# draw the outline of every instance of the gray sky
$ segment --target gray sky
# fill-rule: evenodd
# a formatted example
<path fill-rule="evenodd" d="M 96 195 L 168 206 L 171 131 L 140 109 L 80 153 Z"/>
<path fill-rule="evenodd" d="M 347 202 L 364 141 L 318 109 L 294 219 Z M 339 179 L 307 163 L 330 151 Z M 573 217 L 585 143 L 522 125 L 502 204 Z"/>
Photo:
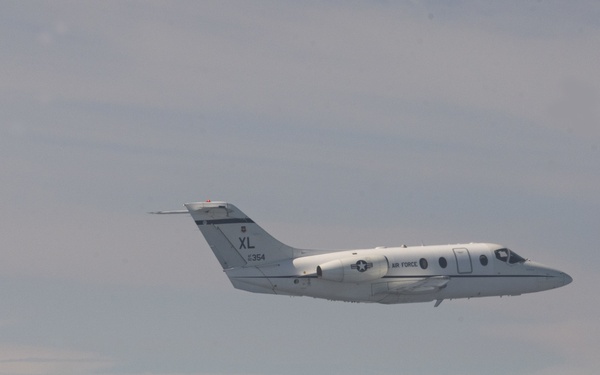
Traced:
<path fill-rule="evenodd" d="M 0 273 L 0 374 L 366 374 L 590 374 L 600 367 L 599 301 L 596 297 L 600 211 L 600 6 L 594 1 L 557 2 L 334 2 L 4 2 L 0 3 L 0 234 L 2 241 Z M 146 211 L 178 208 L 185 202 L 208 199 L 232 201 L 277 238 L 293 246 L 331 248 L 483 241 L 503 243 L 526 257 L 567 271 L 575 281 L 563 289 L 516 297 L 447 301 L 434 310 L 432 303 L 385 306 L 250 294 L 233 289 L 189 216 L 155 217 Z"/>

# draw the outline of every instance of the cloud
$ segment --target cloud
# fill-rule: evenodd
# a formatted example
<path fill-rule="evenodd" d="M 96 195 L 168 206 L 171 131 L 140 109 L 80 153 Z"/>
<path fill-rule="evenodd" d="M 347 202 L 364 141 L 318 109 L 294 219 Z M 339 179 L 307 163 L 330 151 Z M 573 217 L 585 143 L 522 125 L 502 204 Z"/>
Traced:
<path fill-rule="evenodd" d="M 228 284 L 209 248 L 189 217 L 171 218 L 151 216 L 142 211 L 130 216 L 115 212 L 88 211 L 89 207 L 78 207 L 67 204 L 59 205 L 51 203 L 43 205 L 35 215 L 35 220 L 29 215 L 16 214 L 9 220 L 2 220 L 6 233 L 4 237 L 6 242 L 12 244 L 6 252 L 0 269 L 5 277 L 34 277 L 84 280 L 91 283 L 107 283 L 138 285 L 174 285 L 183 286 L 212 285 L 213 279 L 222 280 L 221 287 L 226 288 Z M 35 227 L 36 235 L 26 235 L 18 228 Z"/>
<path fill-rule="evenodd" d="M 443 7 L 427 9 L 412 5 L 342 6 L 338 4 L 233 7 L 216 3 L 174 9 L 157 3 L 144 10 L 129 5 L 52 7 L 43 15 L 33 11 L 24 16 L 56 39 L 50 51 L 35 46 L 35 31 L 3 53 L 7 55 L 2 98 L 6 103 L 7 127 L 2 129 L 3 178 L 15 182 L 1 187 L 5 201 L 24 202 L 43 225 L 34 237 L 22 238 L 18 229 L 33 225 L 33 218 L 17 206 L 7 210 L 17 216 L 3 219 L 16 248 L 29 250 L 23 254 L 13 250 L 4 263 L 10 275 L 32 269 L 40 275 L 73 274 L 101 279 L 110 268 L 111 280 L 149 280 L 149 269 L 166 276 L 162 268 L 145 262 L 153 245 L 139 234 L 162 225 L 172 233 L 179 230 L 204 243 L 192 226 L 171 227 L 172 223 L 120 214 L 177 207 L 185 200 L 205 194 L 212 198 L 279 199 L 299 207 L 307 198 L 315 201 L 313 211 L 332 201 L 339 207 L 365 196 L 400 196 L 403 204 L 374 202 L 373 216 L 402 207 L 408 215 L 424 210 L 494 209 L 494 203 L 524 201 L 531 196 L 589 201 L 600 182 L 595 163 L 597 81 L 594 54 L 598 33 L 590 24 L 588 34 L 531 35 L 508 28 L 510 14 L 491 15 L 480 9 L 461 15 Z M 470 17 L 494 20 L 495 28 L 464 20 Z M 72 270 L 65 258 L 86 265 Z M 174 246 L 163 236 L 160 250 Z M 174 207 L 160 204 L 171 199 Z"/>
<path fill-rule="evenodd" d="M 30 90 L 57 101 L 92 101 L 212 113 L 241 113 L 247 116 L 266 116 L 276 119 L 295 118 L 307 124 L 318 122 L 319 127 L 360 128 L 368 121 L 371 131 L 395 134 L 401 113 L 380 111 L 382 102 L 392 106 L 425 102 L 479 111 L 503 112 L 543 124 L 551 123 L 551 103 L 560 99 L 564 79 L 577 79 L 598 90 L 598 80 L 594 79 L 595 59 L 594 48 L 600 38 L 596 28 L 585 34 L 567 33 L 540 38 L 515 33 L 512 27 L 488 29 L 483 22 L 461 22 L 469 17 L 455 17 L 440 10 L 441 15 L 430 19 L 427 15 L 435 11 L 409 5 L 345 6 L 330 4 L 307 7 L 293 5 L 270 7 L 213 3 L 186 7 L 185 12 L 154 5 L 134 19 L 126 16 L 129 6 L 79 8 L 51 12 L 63 24 L 69 24 L 68 36 L 76 35 L 77 44 L 62 46 L 61 55 L 46 55 L 44 61 L 53 63 L 42 66 L 35 62 L 10 66 L 12 76 L 19 76 L 18 91 Z M 472 19 L 493 20 L 496 25 L 511 25 L 514 11 L 492 16 L 481 9 L 461 7 Z M 540 30 L 547 25 L 539 18 L 535 23 Z M 215 14 L 227 14 L 225 22 Z"/>
<path fill-rule="evenodd" d="M 5 315 L 0 324 L 6 343 L 0 347 L 3 363 L 14 373 L 162 372 L 243 367 L 261 373 L 306 368 L 295 352 L 314 356 L 309 368 L 353 372 L 376 368 L 386 374 L 403 367 L 419 372 L 482 373 L 481 369 L 506 369 L 507 357 L 522 360 L 508 369 L 527 373 L 595 369 L 597 322 L 573 311 L 572 306 L 584 306 L 585 315 L 597 310 L 578 280 L 592 279 L 598 217 L 598 140 L 597 9 L 593 3 L 491 4 L 393 3 L 208 3 L 103 3 L 15 3 L 1 14 L 0 139 L 3 260 L 0 264 Z M 514 244 L 519 253 L 576 273 L 574 285 L 536 297 L 445 302 L 437 311 L 428 306 L 367 306 L 244 294 L 233 290 L 190 217 L 151 217 L 146 211 L 180 208 L 184 200 L 229 199 L 289 245 L 332 248 L 483 240 Z M 366 341 L 378 343 L 364 351 L 371 364 L 355 354 L 357 323 L 370 328 Z M 418 337 L 424 342 L 396 351 L 399 338 Z M 236 350 L 241 342 L 248 350 L 232 362 L 224 349 Z M 464 367 L 465 347 L 475 348 L 472 368 Z M 540 369 L 528 352 L 554 359 Z M 323 333 L 331 346 L 312 345 Z M 290 346 L 273 348 L 270 342 L 290 341 Z M 232 331 L 239 335 L 233 342 L 222 338 Z M 274 363 L 253 364 L 267 355 Z M 559 347 L 563 335 L 571 347 Z M 530 322 L 542 310 L 544 317 Z"/>
<path fill-rule="evenodd" d="M 593 367 L 595 362 L 595 355 L 600 345 L 599 335 L 600 330 L 596 321 L 592 318 L 584 318 L 576 320 L 571 319 L 552 322 L 545 321 L 537 323 L 533 322 L 500 322 L 496 325 L 481 327 L 481 331 L 492 340 L 508 340 L 525 344 L 537 348 L 543 348 L 550 353 L 544 356 L 552 359 L 547 366 L 540 366 L 544 369 L 533 373 L 557 373 L 556 369 L 568 370 L 570 374 L 584 374 L 588 369 Z"/>
<path fill-rule="evenodd" d="M 93 353 L 60 349 L 28 346 L 18 346 L 0 343 L 0 374 L 5 375 L 60 375 L 92 373 L 98 371 L 108 368 L 114 365 L 113 361 Z"/>

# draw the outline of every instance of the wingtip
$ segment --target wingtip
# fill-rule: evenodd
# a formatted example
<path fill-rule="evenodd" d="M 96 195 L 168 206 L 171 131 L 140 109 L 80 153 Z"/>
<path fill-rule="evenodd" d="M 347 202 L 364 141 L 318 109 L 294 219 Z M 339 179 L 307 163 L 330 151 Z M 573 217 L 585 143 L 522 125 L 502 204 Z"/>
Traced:
<path fill-rule="evenodd" d="M 185 214 L 190 212 L 187 210 L 166 210 L 164 211 L 158 211 L 148 212 L 148 214 Z"/>

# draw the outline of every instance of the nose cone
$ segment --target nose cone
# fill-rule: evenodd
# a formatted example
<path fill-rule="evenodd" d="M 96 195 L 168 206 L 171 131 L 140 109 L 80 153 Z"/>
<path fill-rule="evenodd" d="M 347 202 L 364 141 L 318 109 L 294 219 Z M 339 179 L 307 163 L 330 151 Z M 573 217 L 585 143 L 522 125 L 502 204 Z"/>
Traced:
<path fill-rule="evenodd" d="M 546 288 L 550 289 L 562 287 L 572 282 L 572 278 L 567 274 L 561 271 L 555 270 L 547 270 L 545 279 L 541 280 L 542 285 Z"/>
<path fill-rule="evenodd" d="M 573 280 L 568 274 L 559 270 L 551 268 L 541 264 L 529 261 L 526 264 L 526 269 L 536 275 L 538 291 L 551 289 L 558 288 L 565 286 L 572 282 Z"/>

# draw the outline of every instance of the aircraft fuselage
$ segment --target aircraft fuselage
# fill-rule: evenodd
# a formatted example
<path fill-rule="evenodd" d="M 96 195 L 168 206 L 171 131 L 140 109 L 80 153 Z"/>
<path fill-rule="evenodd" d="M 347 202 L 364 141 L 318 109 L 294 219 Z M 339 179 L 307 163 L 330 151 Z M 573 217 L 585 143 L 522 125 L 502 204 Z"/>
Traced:
<path fill-rule="evenodd" d="M 262 293 L 302 296 L 354 302 L 405 303 L 461 298 L 512 295 L 548 290 L 568 284 L 572 280 L 567 274 L 528 260 L 512 263 L 497 258 L 493 251 L 505 248 L 499 245 L 484 243 L 470 243 L 468 244 L 378 248 L 371 249 L 339 251 L 280 261 L 275 264 L 225 270 L 236 288 Z M 369 260 L 383 256 L 387 261 L 385 274 L 375 279 L 342 281 L 324 279 L 315 272 L 318 266 L 339 259 L 347 259 L 350 266 L 356 265 L 347 271 L 361 275 L 357 265 L 361 260 L 369 264 Z M 434 279 L 436 283 L 426 282 L 421 285 L 417 283 Z M 368 267 L 363 274 L 370 272 Z"/>
<path fill-rule="evenodd" d="M 214 254 L 235 288 L 252 292 L 296 296 L 303 296 L 353 302 L 374 302 L 388 304 L 431 301 L 436 300 L 436 306 L 445 299 L 514 295 L 542 291 L 563 286 L 571 282 L 571 277 L 565 273 L 525 259 L 509 249 L 500 245 L 489 243 L 472 243 L 451 245 L 398 247 L 334 251 L 326 250 L 298 249 L 284 244 L 274 238 L 236 207 L 230 203 L 206 201 L 185 204 L 186 210 L 156 212 L 162 214 L 189 213 L 204 236 Z"/>

